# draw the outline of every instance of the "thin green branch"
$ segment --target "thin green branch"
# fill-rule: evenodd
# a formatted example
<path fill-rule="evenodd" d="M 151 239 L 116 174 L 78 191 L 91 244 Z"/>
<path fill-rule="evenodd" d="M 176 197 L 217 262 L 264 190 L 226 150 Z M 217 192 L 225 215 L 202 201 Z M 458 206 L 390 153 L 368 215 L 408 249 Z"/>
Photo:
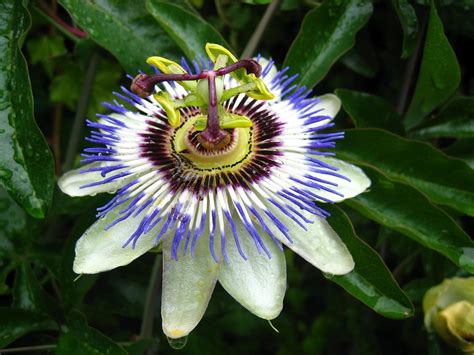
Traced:
<path fill-rule="evenodd" d="M 63 165 L 63 171 L 69 170 L 72 168 L 75 156 L 82 136 L 81 132 L 84 124 L 84 119 L 86 116 L 90 101 L 98 62 L 99 58 L 97 53 L 95 51 L 91 56 L 82 87 L 81 94 L 78 104 L 68 145 L 66 153 L 65 161 Z"/>
<path fill-rule="evenodd" d="M 241 55 L 241 58 L 250 58 L 254 53 L 273 15 L 278 8 L 281 0 L 273 0 L 271 4 L 267 8 L 255 31 L 249 41 L 247 45 Z"/>

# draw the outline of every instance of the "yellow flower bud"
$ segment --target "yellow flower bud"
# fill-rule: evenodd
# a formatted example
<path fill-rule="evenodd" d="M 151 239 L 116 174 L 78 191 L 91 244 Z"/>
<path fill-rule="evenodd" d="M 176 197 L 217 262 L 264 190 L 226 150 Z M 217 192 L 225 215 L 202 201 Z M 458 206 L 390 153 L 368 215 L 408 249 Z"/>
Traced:
<path fill-rule="evenodd" d="M 456 278 L 444 280 L 441 284 L 430 289 L 425 295 L 423 302 L 423 307 L 425 314 L 424 322 L 428 331 L 434 331 L 448 343 L 464 352 L 470 353 L 474 352 L 474 277 L 468 278 Z"/>

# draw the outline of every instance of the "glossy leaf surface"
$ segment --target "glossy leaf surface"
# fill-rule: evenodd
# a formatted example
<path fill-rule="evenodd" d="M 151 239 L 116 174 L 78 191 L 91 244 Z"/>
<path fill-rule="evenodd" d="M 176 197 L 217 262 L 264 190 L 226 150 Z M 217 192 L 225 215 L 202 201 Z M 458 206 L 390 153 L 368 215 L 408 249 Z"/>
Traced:
<path fill-rule="evenodd" d="M 335 282 L 341 286 L 354 296 L 377 312 L 387 317 L 398 319 L 410 317 L 413 313 L 413 306 L 408 298 L 403 292 L 398 285 L 380 257 L 368 244 L 358 238 L 350 221 L 346 214 L 338 208 L 333 206 L 325 206 L 326 210 L 331 213 L 328 221 L 347 246 L 353 256 L 355 264 L 355 269 L 348 274 L 341 276 L 336 276 L 326 275 L 330 280 Z"/>
<path fill-rule="evenodd" d="M 107 354 L 114 355 L 127 354 L 127 352 L 119 345 L 106 336 L 101 333 L 97 330 L 87 325 L 85 317 L 77 311 L 73 311 L 71 315 L 68 318 L 68 324 L 65 332 L 59 339 L 58 345 L 56 349 L 56 354 L 60 355 L 65 354 Z"/>
<path fill-rule="evenodd" d="M 408 0 L 392 0 L 392 3 L 399 18 L 403 31 L 402 58 L 406 58 L 411 55 L 416 45 L 418 32 L 418 21 L 415 10 Z"/>
<path fill-rule="evenodd" d="M 292 44 L 286 57 L 284 66 L 289 66 L 292 74 L 299 73 L 298 82 L 310 88 L 322 80 L 336 61 L 354 45 L 355 35 L 367 22 L 373 11 L 372 2 L 368 0 L 342 0 L 340 1 L 326 1 L 320 6 L 307 13 L 297 36 Z"/>
<path fill-rule="evenodd" d="M 417 130 L 413 132 L 415 136 L 421 138 L 444 137 L 466 138 L 470 138 L 474 137 L 474 97 L 461 97 L 454 100 L 444 107 L 442 111 L 433 119 L 428 121 Z"/>
<path fill-rule="evenodd" d="M 53 185 L 53 163 L 51 154 L 41 132 L 36 124 L 33 113 L 33 101 L 27 65 L 21 49 L 25 35 L 30 25 L 30 16 L 21 1 L 9 0 L 0 2 L 0 168 L 0 182 L 16 201 L 31 215 L 37 218 L 43 218 L 52 199 Z"/>
<path fill-rule="evenodd" d="M 346 201 L 346 203 L 374 221 L 397 231 L 411 238 L 422 245 L 443 254 L 457 265 L 464 268 L 474 274 L 474 245 L 467 234 L 462 230 L 452 218 L 441 209 L 430 203 L 428 199 L 415 189 L 409 186 L 386 179 L 382 174 L 370 169 L 365 169 L 372 181 L 370 192 L 362 194 L 352 199 Z"/>
<path fill-rule="evenodd" d="M 145 0 L 119 2 L 111 0 L 60 0 L 61 4 L 65 7 L 77 23 L 101 46 L 113 54 L 120 62 L 130 75 L 135 75 L 139 69 L 149 68 L 146 64 L 146 58 L 155 55 L 178 59 L 178 49 L 166 33 L 147 12 L 145 6 Z"/>
<path fill-rule="evenodd" d="M 27 333 L 42 330 L 53 330 L 57 328 L 56 322 L 45 316 L 38 313 L 26 310 L 14 308 L 0 307 L 0 348 L 6 347 L 6 346 Z"/>
<path fill-rule="evenodd" d="M 365 93 L 346 89 L 337 89 L 335 92 L 337 96 L 341 99 L 344 110 L 349 114 L 357 128 L 362 128 L 375 127 L 385 129 L 394 133 L 400 134 L 404 132 L 400 116 L 387 101 L 379 97 Z"/>
<path fill-rule="evenodd" d="M 207 22 L 198 15 L 187 10 L 179 6 L 166 1 L 152 0 L 147 0 L 147 8 L 151 14 L 181 49 L 189 59 L 199 58 L 200 55 L 203 59 L 208 57 L 204 49 L 205 43 L 214 43 L 223 45 L 227 48 L 229 48 L 222 36 Z"/>
<path fill-rule="evenodd" d="M 422 61 L 414 94 L 405 118 L 405 125 L 407 129 L 411 129 L 422 121 L 431 112 L 442 103 L 448 99 L 458 86 L 460 82 L 460 68 L 455 54 L 444 32 L 443 26 L 433 2 L 431 7 L 431 11 L 428 25 Z"/>
<path fill-rule="evenodd" d="M 403 138 L 385 131 L 377 129 L 356 129 L 346 131 L 345 139 L 341 140 L 337 143 L 337 154 L 340 158 L 371 167 L 381 172 L 390 178 L 412 186 L 424 194 L 433 202 L 449 206 L 470 215 L 474 215 L 474 193 L 472 187 L 472 182 L 474 178 L 474 171 L 464 162 L 446 155 L 429 144 Z"/>

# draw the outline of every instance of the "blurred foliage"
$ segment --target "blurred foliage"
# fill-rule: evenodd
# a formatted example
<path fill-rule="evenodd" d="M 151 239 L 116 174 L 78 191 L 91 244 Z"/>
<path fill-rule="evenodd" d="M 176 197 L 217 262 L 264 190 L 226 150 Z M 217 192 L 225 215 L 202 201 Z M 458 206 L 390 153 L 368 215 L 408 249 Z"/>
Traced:
<path fill-rule="evenodd" d="M 456 352 L 424 329 L 421 302 L 426 290 L 448 278 L 474 273 L 474 246 L 466 231 L 473 229 L 474 201 L 474 51 L 473 0 L 401 0 L 383 1 L 361 0 L 283 0 L 266 29 L 257 52 L 274 58 L 278 66 L 290 65 L 292 73 L 300 72 L 299 83 L 313 89 L 315 95 L 333 91 L 342 99 L 343 109 L 336 121 L 339 129 L 346 130 L 346 139 L 338 143 L 337 156 L 362 166 L 374 183 L 370 191 L 331 209 L 330 222 L 350 248 L 356 261 L 356 270 L 342 277 L 325 276 L 292 253 L 287 253 L 288 286 L 283 313 L 273 322 L 278 334 L 264 321 L 250 314 L 218 286 L 202 322 L 190 336 L 182 352 L 188 354 L 295 354 L 450 354 Z M 75 242 L 95 218 L 93 209 L 108 200 L 107 195 L 80 199 L 64 196 L 54 185 L 53 174 L 59 175 L 69 154 L 76 162 L 81 146 L 70 145 L 71 137 L 83 138 L 86 129 L 74 130 L 75 112 L 87 112 L 87 118 L 108 110 L 100 103 L 113 100 L 112 92 L 131 83 L 125 74 L 135 75 L 139 70 L 146 70 L 145 57 L 157 55 L 174 59 L 202 54 L 206 41 L 228 43 L 237 55 L 244 51 L 271 0 L 188 0 L 172 1 L 146 0 L 1 0 L 0 5 L 0 348 L 30 347 L 44 353 L 75 354 L 174 353 L 160 330 L 160 314 L 156 307 L 154 338 L 139 339 L 140 325 L 153 257 L 151 252 L 126 267 L 98 275 L 81 276 L 76 282 L 72 267 Z M 85 82 L 88 73 L 93 78 L 89 91 Z"/>

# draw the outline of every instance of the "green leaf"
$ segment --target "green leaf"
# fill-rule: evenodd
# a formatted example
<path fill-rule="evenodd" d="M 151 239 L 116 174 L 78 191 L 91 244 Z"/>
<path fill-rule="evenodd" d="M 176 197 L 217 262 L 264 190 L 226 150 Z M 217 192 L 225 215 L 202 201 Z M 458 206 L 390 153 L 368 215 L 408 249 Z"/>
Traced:
<path fill-rule="evenodd" d="M 0 348 L 3 348 L 16 340 L 26 334 L 37 331 L 56 330 L 57 326 L 55 322 L 46 316 L 27 310 L 3 307 L 0 307 Z"/>
<path fill-rule="evenodd" d="M 199 15 L 199 11 L 197 11 L 195 5 L 191 2 L 187 0 L 160 0 L 161 2 L 171 4 L 177 6 L 178 6 L 184 10 L 193 13 L 197 15 Z M 199 0 L 197 1 L 201 1 L 203 0 Z"/>
<path fill-rule="evenodd" d="M 18 267 L 16 271 L 16 275 L 13 290 L 13 307 L 18 308 L 35 311 L 41 313 L 48 313 L 54 315 L 60 313 L 52 297 L 43 290 L 28 262 L 24 260 Z"/>
<path fill-rule="evenodd" d="M 424 194 L 433 202 L 449 206 L 455 209 L 470 215 L 474 215 L 474 192 L 472 188 L 472 181 L 474 181 L 474 170 L 461 160 L 449 157 L 429 144 L 413 140 L 406 139 L 379 129 L 354 129 L 346 131 L 345 138 L 337 142 L 337 154 L 340 158 L 373 168 L 382 173 L 391 179 L 405 183 L 414 187 Z"/>
<path fill-rule="evenodd" d="M 421 66 L 414 94 L 405 118 L 405 125 L 409 130 L 418 124 L 431 112 L 450 97 L 459 85 L 460 81 L 460 69 L 454 52 L 444 32 L 443 25 L 437 13 L 435 5 L 432 3 Z"/>
<path fill-rule="evenodd" d="M 75 255 L 75 246 L 78 239 L 86 229 L 90 226 L 91 222 L 95 218 L 94 208 L 88 210 L 88 213 L 82 213 L 64 244 L 64 247 L 61 254 L 61 259 L 58 266 L 58 269 L 54 271 L 58 281 L 64 309 L 72 309 L 78 307 L 82 304 L 84 298 L 98 279 L 99 274 L 87 275 L 82 275 L 77 279 L 78 275 L 74 273 L 72 268 Z"/>
<path fill-rule="evenodd" d="M 355 45 L 351 50 L 341 58 L 341 63 L 356 73 L 369 78 L 374 78 L 377 74 L 380 68 L 379 62 L 376 49 L 372 44 L 368 36 L 368 32 L 361 32 Z"/>
<path fill-rule="evenodd" d="M 474 97 L 460 97 L 451 102 L 433 119 L 428 121 L 415 131 L 413 133 L 414 137 L 421 138 L 444 137 L 466 138 L 470 138 L 474 137 Z"/>
<path fill-rule="evenodd" d="M 62 103 L 72 111 L 75 111 L 76 107 L 81 95 L 83 80 L 85 74 L 83 68 L 75 61 L 69 59 L 62 61 L 61 66 L 66 69 L 60 74 L 55 75 L 51 82 L 49 93 L 51 102 L 58 103 Z M 108 109 L 101 104 L 110 101 L 115 98 L 112 92 L 118 88 L 123 73 L 119 65 L 101 58 L 98 63 L 94 83 L 93 83 L 90 103 L 88 109 L 87 117 L 94 117 L 96 113 L 105 113 Z"/>
<path fill-rule="evenodd" d="M 27 44 L 28 51 L 30 55 L 30 59 L 32 64 L 36 64 L 42 61 L 45 61 L 66 54 L 66 49 L 64 43 L 64 37 L 59 35 L 47 35 L 29 40 Z"/>
<path fill-rule="evenodd" d="M 373 127 L 385 129 L 394 133 L 403 134 L 404 130 L 401 121 L 401 117 L 394 109 L 391 104 L 382 98 L 361 92 L 344 89 L 337 89 L 335 92 L 337 96 L 341 99 L 344 110 L 349 114 L 357 128 L 366 128 Z"/>
<path fill-rule="evenodd" d="M 60 2 L 83 29 L 87 31 L 91 38 L 114 55 L 132 76 L 140 69 L 149 69 L 145 59 L 150 56 L 157 55 L 177 59 L 179 50 L 168 36 L 148 13 L 145 8 L 145 0 L 131 1 L 97 0 L 61 0 Z"/>
<path fill-rule="evenodd" d="M 171 4 L 168 2 L 156 0 L 147 0 L 146 4 L 147 8 L 150 13 L 181 49 L 189 59 L 202 57 L 207 58 L 205 47 L 205 43 L 214 43 L 222 45 L 229 49 L 230 47 L 219 33 L 208 23 L 199 16 L 179 6 Z"/>
<path fill-rule="evenodd" d="M 21 232 L 25 228 L 26 224 L 26 215 L 20 207 L 7 193 L 1 186 L 0 189 L 0 237 L 10 237 L 15 235 Z M 2 252 L 0 246 L 0 257 Z"/>
<path fill-rule="evenodd" d="M 434 250 L 447 257 L 457 265 L 464 268 L 474 274 L 474 244 L 467 235 L 447 213 L 430 203 L 425 196 L 412 187 L 386 179 L 383 175 L 371 169 L 365 169 L 372 182 L 369 192 L 361 194 L 354 198 L 344 201 L 349 205 L 367 217 L 400 233 L 409 237 L 424 246 Z"/>
<path fill-rule="evenodd" d="M 87 325 L 86 318 L 80 313 L 74 310 L 68 318 L 67 329 L 64 334 L 60 336 L 56 352 L 57 355 L 68 354 L 109 354 L 113 355 L 128 354 L 122 347 L 106 336 L 95 329 Z"/>
<path fill-rule="evenodd" d="M 371 0 L 342 0 L 338 1 L 326 1 L 320 6 L 310 11 L 305 17 L 299 32 L 291 46 L 285 60 L 284 66 L 289 66 L 292 73 L 299 73 L 299 84 L 312 87 L 321 81 L 335 62 L 354 45 L 356 33 L 365 25 L 372 13 L 373 9 Z"/>
<path fill-rule="evenodd" d="M 367 244 L 358 238 L 350 221 L 346 214 L 338 208 L 331 205 L 325 206 L 325 208 L 331 215 L 328 219 L 328 221 L 347 246 L 353 256 L 355 263 L 355 268 L 348 274 L 341 276 L 333 276 L 326 275 L 330 280 L 335 282 L 344 288 L 348 292 L 378 313 L 390 318 L 401 319 L 412 316 L 414 311 L 413 306 L 408 298 L 400 288 L 379 255 Z"/>
<path fill-rule="evenodd" d="M 418 20 L 414 9 L 412 5 L 406 0 L 392 0 L 392 3 L 399 18 L 403 31 L 402 58 L 406 58 L 411 55 L 416 45 L 418 33 Z"/>
<path fill-rule="evenodd" d="M 459 139 L 454 143 L 444 150 L 445 153 L 451 156 L 464 160 L 470 167 L 474 169 L 474 138 L 467 138 L 463 139 Z"/>
<path fill-rule="evenodd" d="M 20 0 L 5 0 L 0 3 L 0 66 L 0 183 L 23 208 L 34 217 L 43 218 L 52 198 L 54 178 L 54 170 L 52 157 L 47 145 L 34 119 L 33 112 L 33 100 L 26 62 L 20 49 L 27 31 L 30 25 L 30 16 Z"/>

